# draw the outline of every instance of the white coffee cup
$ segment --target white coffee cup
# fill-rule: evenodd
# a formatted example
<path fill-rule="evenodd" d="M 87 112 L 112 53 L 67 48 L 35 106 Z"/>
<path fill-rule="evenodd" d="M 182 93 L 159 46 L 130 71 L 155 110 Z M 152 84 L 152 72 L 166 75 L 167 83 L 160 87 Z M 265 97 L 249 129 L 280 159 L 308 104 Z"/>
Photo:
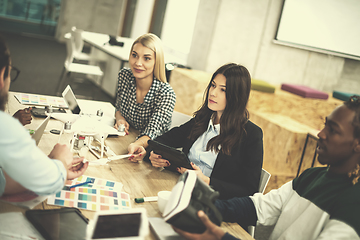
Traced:
<path fill-rule="evenodd" d="M 171 194 L 171 191 L 162 191 L 158 192 L 158 204 L 159 210 L 162 214 L 168 201 Z"/>

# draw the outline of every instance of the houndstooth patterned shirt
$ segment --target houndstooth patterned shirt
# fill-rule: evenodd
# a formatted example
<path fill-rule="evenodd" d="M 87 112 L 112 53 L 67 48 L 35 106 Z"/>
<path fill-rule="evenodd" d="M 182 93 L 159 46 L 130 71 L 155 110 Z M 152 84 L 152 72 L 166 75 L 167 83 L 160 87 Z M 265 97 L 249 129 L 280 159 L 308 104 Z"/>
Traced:
<path fill-rule="evenodd" d="M 137 103 L 136 98 L 136 81 L 131 69 L 125 68 L 118 73 L 118 88 L 116 102 L 116 108 L 131 126 L 140 131 L 139 137 L 146 135 L 153 139 L 169 130 L 171 123 L 171 119 L 176 100 L 176 94 L 168 83 L 164 83 L 155 78 L 150 89 L 144 98 L 144 103 Z"/>

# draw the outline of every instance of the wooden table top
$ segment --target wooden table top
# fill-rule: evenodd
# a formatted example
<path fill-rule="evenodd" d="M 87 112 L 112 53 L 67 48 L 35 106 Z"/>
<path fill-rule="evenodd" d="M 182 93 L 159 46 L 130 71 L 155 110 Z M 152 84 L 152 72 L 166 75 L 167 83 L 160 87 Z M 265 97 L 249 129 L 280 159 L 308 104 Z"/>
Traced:
<path fill-rule="evenodd" d="M 113 161 L 103 166 L 89 166 L 84 175 L 106 179 L 123 183 L 122 191 L 128 193 L 131 199 L 131 208 L 137 208 L 142 207 L 146 209 L 149 217 L 161 217 L 158 207 L 157 202 L 153 202 L 135 203 L 134 198 L 156 196 L 158 191 L 167 190 L 171 191 L 173 187 L 176 183 L 180 175 L 176 173 L 165 170 L 162 171 L 157 168 L 153 167 L 148 162 L 134 163 L 126 159 Z M 117 154 L 127 154 L 127 148 L 129 144 L 133 142 L 138 134 L 138 130 L 130 129 L 130 134 L 123 137 L 110 137 L 105 140 L 105 144 Z M 47 154 L 48 154 L 57 142 L 70 145 L 71 134 L 63 134 L 60 136 L 45 132 L 38 146 Z M 224 230 L 242 239 L 254 239 L 237 224 L 222 223 Z M 16 102 L 10 93 L 9 98 L 8 111 L 11 115 L 18 109 L 26 107 Z M 25 211 L 25 209 L 9 204 L 0 202 L 0 212 Z M 51 120 L 45 130 L 58 129 L 62 129 L 63 123 L 56 120 Z M 34 208 L 37 209 L 48 209 L 61 208 L 57 206 L 49 205 L 45 201 Z M 36 129 L 43 119 L 33 118 L 32 123 L 25 128 Z M 83 214 L 91 220 L 95 212 L 87 210 L 80 209 Z M 84 156 L 91 161 L 96 159 L 94 155 L 89 152 Z M 145 239 L 156 239 L 151 230 L 149 236 Z"/>

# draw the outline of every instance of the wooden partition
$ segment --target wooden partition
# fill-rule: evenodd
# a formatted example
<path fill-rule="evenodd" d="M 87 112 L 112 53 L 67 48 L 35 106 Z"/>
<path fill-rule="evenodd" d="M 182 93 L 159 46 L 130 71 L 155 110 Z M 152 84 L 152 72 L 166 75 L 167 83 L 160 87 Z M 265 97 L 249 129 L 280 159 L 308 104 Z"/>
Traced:
<path fill-rule="evenodd" d="M 176 94 L 177 100 L 176 98 L 175 111 L 177 111 L 191 116 L 201 105 L 203 100 L 203 94 L 211 78 L 211 74 L 204 72 L 196 70 L 190 70 L 186 69 L 176 68 L 171 72 L 170 79 L 170 84 L 174 90 Z"/>

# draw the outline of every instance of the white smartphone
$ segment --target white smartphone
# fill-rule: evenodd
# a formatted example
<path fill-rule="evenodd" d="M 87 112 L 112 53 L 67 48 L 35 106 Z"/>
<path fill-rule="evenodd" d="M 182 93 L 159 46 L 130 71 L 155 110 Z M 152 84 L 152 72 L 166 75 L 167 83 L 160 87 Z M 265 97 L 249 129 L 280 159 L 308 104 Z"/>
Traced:
<path fill-rule="evenodd" d="M 100 211 L 95 213 L 93 220 L 90 220 L 87 230 L 87 240 L 99 239 L 102 240 L 113 240 L 117 239 L 132 240 L 145 239 L 149 232 L 149 226 L 148 219 L 146 213 L 146 209 L 142 208 L 136 208 L 134 209 L 125 210 L 105 211 Z"/>

